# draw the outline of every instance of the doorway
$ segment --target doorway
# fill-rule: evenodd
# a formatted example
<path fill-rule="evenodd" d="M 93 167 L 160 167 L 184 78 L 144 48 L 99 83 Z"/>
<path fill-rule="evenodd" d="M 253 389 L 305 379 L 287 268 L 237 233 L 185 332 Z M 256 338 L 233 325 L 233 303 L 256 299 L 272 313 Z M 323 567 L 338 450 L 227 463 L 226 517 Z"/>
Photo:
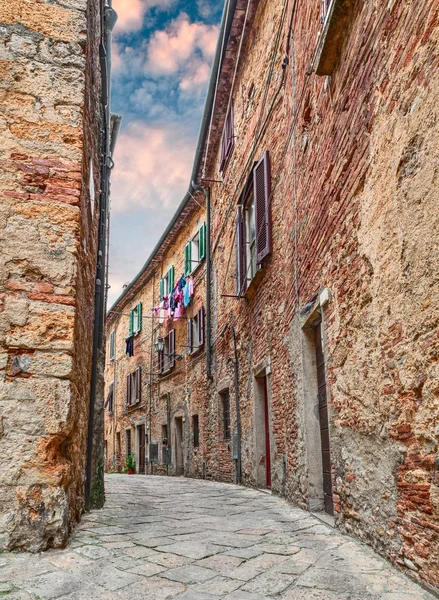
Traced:
<path fill-rule="evenodd" d="M 271 471 L 271 446 L 270 423 L 270 416 L 269 383 L 268 378 L 264 373 L 264 376 L 255 378 L 255 420 L 256 474 L 257 485 L 262 488 L 271 489 L 272 482 Z"/>
<path fill-rule="evenodd" d="M 182 417 L 175 417 L 175 475 L 179 476 L 184 474 L 184 468 L 183 445 L 183 421 Z"/>
<path fill-rule="evenodd" d="M 137 426 L 138 444 L 138 474 L 145 474 L 146 460 L 146 434 L 145 423 Z"/>
<path fill-rule="evenodd" d="M 321 445 L 323 481 L 324 503 L 324 509 L 326 513 L 333 516 L 334 512 L 333 506 L 332 485 L 331 460 L 330 453 L 329 420 L 327 396 L 325 357 L 323 343 L 323 337 L 322 321 L 320 320 L 315 326 L 315 351 L 316 355 L 317 387 L 320 435 Z"/>

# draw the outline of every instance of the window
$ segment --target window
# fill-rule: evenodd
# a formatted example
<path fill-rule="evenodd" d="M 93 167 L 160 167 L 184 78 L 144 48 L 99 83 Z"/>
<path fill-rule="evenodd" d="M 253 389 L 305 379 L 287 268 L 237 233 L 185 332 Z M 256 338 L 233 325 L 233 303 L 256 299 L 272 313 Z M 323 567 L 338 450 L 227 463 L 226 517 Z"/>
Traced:
<path fill-rule="evenodd" d="M 169 442 L 168 437 L 168 428 L 167 424 L 163 424 L 161 428 L 162 434 L 162 444 L 164 445 L 168 445 Z"/>
<path fill-rule="evenodd" d="M 188 347 L 188 354 L 194 354 L 198 349 L 204 345 L 205 333 L 205 311 L 204 307 L 201 307 L 195 316 L 187 321 Z"/>
<path fill-rule="evenodd" d="M 114 382 L 112 382 L 109 387 L 109 393 L 108 393 L 104 408 L 108 408 L 109 414 L 112 414 L 114 411 Z"/>
<path fill-rule="evenodd" d="M 142 327 L 142 303 L 139 303 L 134 309 L 130 311 L 129 324 L 129 335 L 137 335 L 141 331 Z"/>
<path fill-rule="evenodd" d="M 95 195 L 94 171 L 92 157 L 89 160 L 89 197 L 92 215 L 94 215 Z"/>
<path fill-rule="evenodd" d="M 230 395 L 228 390 L 221 394 L 222 404 L 223 426 L 223 436 L 225 440 L 229 440 L 231 437 L 231 432 L 230 409 Z"/>
<path fill-rule="evenodd" d="M 119 457 L 121 454 L 121 436 L 120 432 L 117 432 L 116 435 L 116 453 Z"/>
<path fill-rule="evenodd" d="M 331 6 L 332 0 L 321 0 L 322 4 L 322 23 L 324 23 L 329 12 L 329 10 Z"/>
<path fill-rule="evenodd" d="M 185 245 L 185 276 L 190 275 L 198 266 L 203 259 L 205 259 L 206 253 L 206 224 L 204 223 L 194 237 Z"/>
<path fill-rule="evenodd" d="M 131 429 L 127 429 L 125 433 L 126 433 L 126 457 L 130 456 L 132 454 L 131 435 Z"/>
<path fill-rule="evenodd" d="M 164 339 L 164 348 L 163 352 L 158 352 L 158 370 L 160 374 L 164 373 L 172 369 L 175 365 L 175 328 L 169 332 L 169 333 Z"/>
<path fill-rule="evenodd" d="M 126 406 L 129 407 L 133 405 L 138 404 L 141 400 L 141 367 L 138 367 L 134 372 L 127 375 L 126 396 Z"/>
<path fill-rule="evenodd" d="M 164 296 L 169 296 L 174 289 L 174 274 L 175 270 L 173 265 L 167 272 L 160 282 L 160 302 Z"/>
<path fill-rule="evenodd" d="M 245 292 L 257 271 L 264 263 L 272 251 L 271 218 L 271 179 L 269 153 L 265 152 L 264 156 L 254 167 L 241 196 L 236 218 L 236 238 L 237 292 L 238 296 Z"/>
<path fill-rule="evenodd" d="M 342 59 L 343 53 L 343 48 L 347 37 L 350 31 L 350 23 L 352 16 L 352 12 L 355 6 L 355 2 L 347 2 L 344 0 L 321 0 L 322 4 L 321 16 L 322 26 L 316 49 L 313 68 L 316 74 L 322 76 L 327 76 L 332 75 L 338 62 Z"/>
<path fill-rule="evenodd" d="M 220 172 L 224 171 L 234 146 L 234 123 L 233 104 L 231 104 L 227 113 L 224 126 L 221 142 Z"/>
<path fill-rule="evenodd" d="M 198 415 L 193 415 L 192 420 L 193 441 L 193 444 L 194 448 L 199 446 L 199 419 Z"/>
<path fill-rule="evenodd" d="M 113 330 L 110 334 L 110 339 L 109 356 L 110 360 L 114 360 L 115 356 L 115 330 Z"/>

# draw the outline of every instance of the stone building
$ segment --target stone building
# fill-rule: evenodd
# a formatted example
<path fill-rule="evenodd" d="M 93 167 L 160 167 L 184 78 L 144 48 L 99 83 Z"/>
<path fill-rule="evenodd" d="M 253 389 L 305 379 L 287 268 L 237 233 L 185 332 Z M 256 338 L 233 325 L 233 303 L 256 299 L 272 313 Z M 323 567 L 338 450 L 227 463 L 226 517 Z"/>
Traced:
<path fill-rule="evenodd" d="M 362 539 L 427 586 L 439 587 L 439 415 L 437 356 L 439 296 L 437 289 L 439 220 L 436 205 L 439 76 L 435 67 L 439 55 L 438 0 L 375 3 L 338 0 L 304 3 L 261 0 L 230 0 L 225 11 L 192 178 L 204 188 L 207 230 L 206 267 L 200 272 L 206 291 L 205 344 L 196 361 L 188 354 L 166 376 L 153 365 L 155 336 L 149 336 L 149 362 L 142 360 L 140 347 L 137 360 L 150 371 L 155 392 L 143 399 L 143 419 L 149 433 L 146 471 L 167 473 L 241 482 L 249 486 L 266 487 Z M 157 303 L 158 282 L 192 236 L 184 201 L 145 269 L 114 306 L 107 322 L 107 337 L 115 327 L 118 311 L 132 310 L 140 299 L 153 296 L 148 311 Z M 152 284 L 144 274 L 158 264 Z M 120 422 L 107 416 L 106 431 Z M 127 371 L 122 369 L 117 378 L 123 381 Z M 126 452 L 122 436 L 118 451 Z"/>
<path fill-rule="evenodd" d="M 108 57 L 108 37 L 115 14 L 99 0 L 58 3 L 45 1 L 30 4 L 22 0 L 13 0 L 0 6 L 0 72 L 0 396 L 0 550 L 25 549 L 36 551 L 63 545 L 73 525 L 83 511 L 91 374 L 97 363 L 92 341 L 95 306 L 95 286 L 98 246 L 98 230 L 105 228 L 106 154 L 108 150 L 109 111 L 107 69 L 101 68 L 100 53 Z"/>

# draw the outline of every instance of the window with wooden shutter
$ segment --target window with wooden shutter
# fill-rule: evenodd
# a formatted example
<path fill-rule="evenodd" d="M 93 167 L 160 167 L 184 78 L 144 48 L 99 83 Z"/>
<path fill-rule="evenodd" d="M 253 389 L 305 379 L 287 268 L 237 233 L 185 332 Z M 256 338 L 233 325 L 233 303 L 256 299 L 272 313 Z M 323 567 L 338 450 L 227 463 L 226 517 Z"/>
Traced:
<path fill-rule="evenodd" d="M 169 338 L 168 349 L 169 347 L 169 368 L 173 368 L 175 365 L 175 329 L 174 329 L 170 331 L 168 336 Z"/>
<path fill-rule="evenodd" d="M 128 374 L 126 380 L 126 405 L 129 406 L 130 406 L 131 402 L 131 374 Z"/>
<path fill-rule="evenodd" d="M 139 333 L 142 329 L 142 314 L 143 306 L 141 302 L 137 305 L 137 328 L 136 333 Z"/>
<path fill-rule="evenodd" d="M 189 276 L 192 270 L 191 253 L 192 242 L 188 242 L 185 247 L 185 277 Z"/>
<path fill-rule="evenodd" d="M 271 180 L 269 154 L 267 150 L 255 167 L 253 172 L 254 178 L 255 217 L 256 233 L 256 257 L 258 266 L 270 255 L 272 250 L 271 219 L 271 201 L 270 197 L 271 193 Z"/>
<path fill-rule="evenodd" d="M 203 224 L 200 229 L 199 238 L 199 259 L 200 261 L 206 258 L 206 223 L 203 223 Z"/>
<path fill-rule="evenodd" d="M 132 309 L 129 314 L 129 336 L 132 336 L 134 331 L 134 312 Z"/>
<path fill-rule="evenodd" d="M 141 374 L 142 370 L 139 366 L 136 370 L 135 374 L 136 388 L 136 397 L 135 401 L 138 403 L 142 402 L 141 401 Z"/>
<path fill-rule="evenodd" d="M 235 224 L 236 231 L 235 233 L 236 255 L 236 282 L 237 296 L 241 295 L 245 289 L 246 285 L 246 259 L 245 236 L 245 226 L 243 212 L 240 206 L 238 209 Z"/>
<path fill-rule="evenodd" d="M 163 277 L 160 281 L 160 301 L 162 301 L 165 294 L 165 280 Z"/>
<path fill-rule="evenodd" d="M 193 336 L 192 334 L 193 330 L 192 319 L 188 319 L 187 324 L 187 337 L 188 353 L 192 355 L 193 349 Z"/>
<path fill-rule="evenodd" d="M 175 270 L 173 265 L 170 269 L 169 269 L 167 278 L 168 282 L 168 286 L 167 293 L 166 295 L 170 295 L 174 288 L 174 276 Z"/>
<path fill-rule="evenodd" d="M 233 104 L 231 104 L 227 113 L 224 126 L 221 142 L 220 172 L 224 171 L 228 160 L 231 154 L 232 150 L 234 146 L 234 117 Z"/>
<path fill-rule="evenodd" d="M 113 360 L 115 356 L 115 330 L 113 330 L 110 334 L 110 347 L 109 356 L 110 360 Z"/>
<path fill-rule="evenodd" d="M 205 335 L 205 312 L 204 307 L 201 307 L 197 314 L 198 322 L 198 347 L 200 347 L 204 345 Z"/>

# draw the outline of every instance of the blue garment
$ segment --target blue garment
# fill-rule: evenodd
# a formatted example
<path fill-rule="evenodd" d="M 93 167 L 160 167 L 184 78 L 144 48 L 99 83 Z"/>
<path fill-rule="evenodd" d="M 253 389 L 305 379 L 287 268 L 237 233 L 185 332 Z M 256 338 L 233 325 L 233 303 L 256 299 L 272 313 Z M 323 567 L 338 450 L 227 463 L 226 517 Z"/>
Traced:
<path fill-rule="evenodd" d="M 177 285 L 178 289 L 178 291 L 180 291 L 184 288 L 186 284 L 186 280 L 185 280 L 184 276 L 182 276 Z"/>
<path fill-rule="evenodd" d="M 184 307 L 187 307 L 190 303 L 191 299 L 190 292 L 190 287 L 189 282 L 186 282 L 183 292 L 184 292 Z"/>

